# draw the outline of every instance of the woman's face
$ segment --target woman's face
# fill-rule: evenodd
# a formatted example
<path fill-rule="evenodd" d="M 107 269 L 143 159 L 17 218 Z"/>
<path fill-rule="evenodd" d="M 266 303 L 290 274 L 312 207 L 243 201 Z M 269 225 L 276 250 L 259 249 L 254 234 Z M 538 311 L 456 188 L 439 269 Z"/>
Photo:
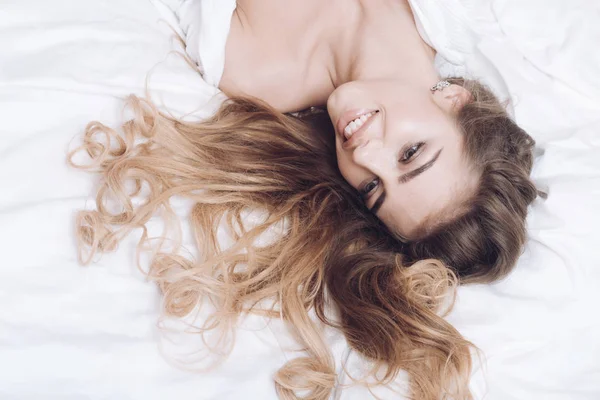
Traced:
<path fill-rule="evenodd" d="M 430 222 L 451 218 L 463 201 L 474 191 L 478 178 L 477 174 L 470 168 L 462 149 L 462 134 L 455 125 L 452 115 L 470 99 L 470 93 L 460 86 L 454 85 L 433 93 L 418 86 L 410 86 L 396 80 L 370 80 L 350 82 L 339 87 L 332 93 L 328 101 L 328 112 L 336 130 L 336 145 L 338 166 L 345 179 L 362 194 L 366 205 L 393 231 L 405 238 L 409 239 L 419 233 L 418 229 Z"/>

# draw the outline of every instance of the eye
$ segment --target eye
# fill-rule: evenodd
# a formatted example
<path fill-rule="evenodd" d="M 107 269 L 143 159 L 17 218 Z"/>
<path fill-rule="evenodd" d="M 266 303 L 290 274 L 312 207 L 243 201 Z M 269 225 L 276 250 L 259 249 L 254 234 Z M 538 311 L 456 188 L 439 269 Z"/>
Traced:
<path fill-rule="evenodd" d="M 363 198 L 363 199 L 367 199 L 371 193 L 373 193 L 379 185 L 380 182 L 379 178 L 375 178 L 367 183 L 363 188 L 359 190 L 360 193 Z"/>
<path fill-rule="evenodd" d="M 415 144 L 404 150 L 400 159 L 401 162 L 406 163 L 410 162 L 419 151 L 422 147 L 425 144 L 421 142 L 416 144 Z"/>

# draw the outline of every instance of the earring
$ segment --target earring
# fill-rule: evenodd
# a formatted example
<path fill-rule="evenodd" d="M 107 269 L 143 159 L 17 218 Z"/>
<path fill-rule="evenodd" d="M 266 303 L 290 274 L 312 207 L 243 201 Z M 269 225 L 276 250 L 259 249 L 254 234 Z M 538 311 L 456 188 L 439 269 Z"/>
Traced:
<path fill-rule="evenodd" d="M 450 82 L 446 80 L 442 80 L 440 81 L 430 88 L 431 92 L 434 93 L 437 91 L 442 91 L 446 88 L 450 86 Z"/>

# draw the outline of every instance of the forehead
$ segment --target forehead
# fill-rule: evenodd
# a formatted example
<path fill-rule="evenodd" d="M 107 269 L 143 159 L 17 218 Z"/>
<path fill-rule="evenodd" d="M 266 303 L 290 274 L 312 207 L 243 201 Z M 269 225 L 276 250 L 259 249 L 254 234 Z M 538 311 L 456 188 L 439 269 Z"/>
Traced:
<path fill-rule="evenodd" d="M 411 181 L 404 183 L 393 182 L 390 187 L 386 187 L 386 199 L 378 213 L 379 218 L 392 230 L 405 237 L 410 239 L 428 218 L 439 215 L 443 219 L 447 217 L 451 217 L 464 201 L 474 192 L 478 179 L 477 175 L 463 155 L 462 148 L 462 141 L 454 139 L 431 144 L 443 149 L 434 165 L 426 171 Z M 426 158 L 410 168 L 412 170 L 430 159 Z"/>

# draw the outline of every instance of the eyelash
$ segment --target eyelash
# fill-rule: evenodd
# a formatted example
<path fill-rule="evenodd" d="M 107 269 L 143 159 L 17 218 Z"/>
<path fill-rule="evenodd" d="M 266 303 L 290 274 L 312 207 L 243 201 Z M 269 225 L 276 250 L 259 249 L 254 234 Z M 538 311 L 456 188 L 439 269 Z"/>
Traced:
<path fill-rule="evenodd" d="M 402 156 L 399 161 L 406 164 L 410 162 L 423 146 L 425 144 L 422 142 L 420 142 L 413 145 L 406 149 L 402 152 Z M 406 155 L 412 150 L 414 152 L 409 156 Z"/>
<path fill-rule="evenodd" d="M 420 142 L 410 146 L 410 147 L 406 149 L 402 152 L 402 156 L 398 161 L 405 164 L 410 162 L 423 146 L 426 143 Z M 368 199 L 370 193 L 371 193 L 378 187 L 379 183 L 379 178 L 375 178 L 367 183 L 359 192 L 364 200 Z M 408 155 L 409 151 L 413 151 L 412 154 Z M 376 184 L 370 188 L 369 187 L 374 183 Z"/>
<path fill-rule="evenodd" d="M 369 194 L 373 192 L 379 185 L 379 178 L 375 178 L 367 183 L 360 191 L 361 197 L 365 200 L 368 198 Z M 377 183 L 370 189 L 367 189 L 375 182 Z"/>

